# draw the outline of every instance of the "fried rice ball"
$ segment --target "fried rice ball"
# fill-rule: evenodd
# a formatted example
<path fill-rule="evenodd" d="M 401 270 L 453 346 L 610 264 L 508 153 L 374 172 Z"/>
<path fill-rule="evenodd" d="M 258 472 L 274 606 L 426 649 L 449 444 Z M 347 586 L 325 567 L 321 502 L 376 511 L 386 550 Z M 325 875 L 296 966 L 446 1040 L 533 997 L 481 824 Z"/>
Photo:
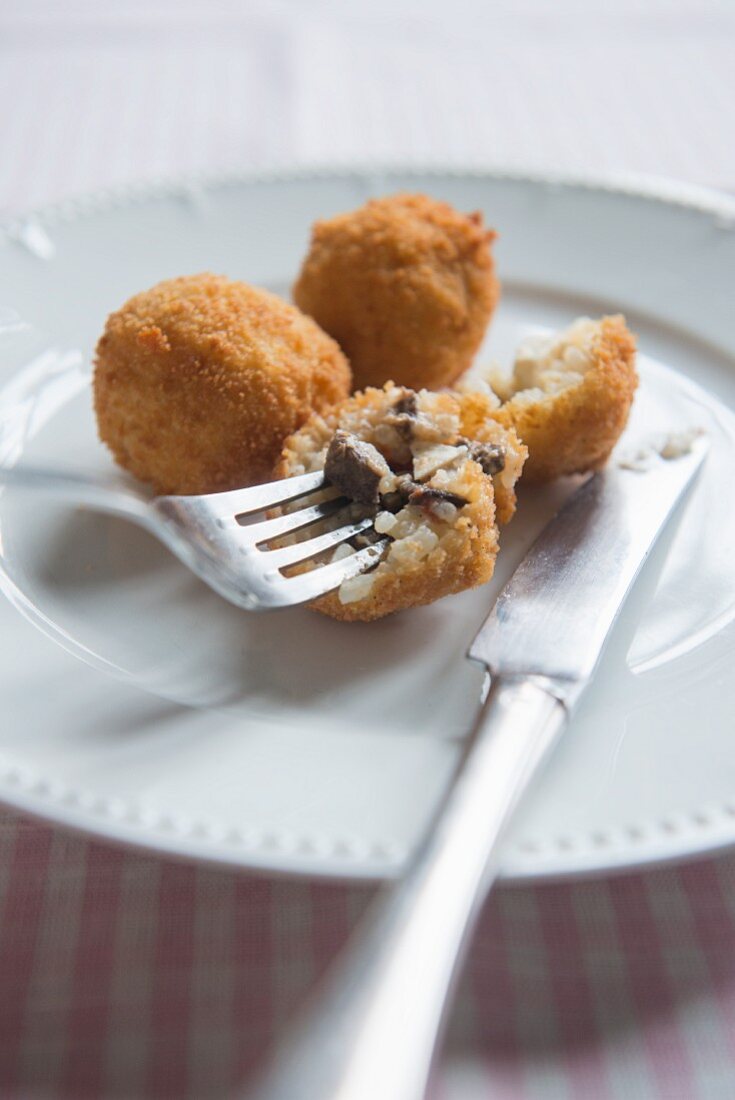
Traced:
<path fill-rule="evenodd" d="M 347 397 L 352 376 L 346 359 L 334 341 L 300 311 L 271 293 L 221 276 L 202 274 L 167 280 L 135 296 L 109 318 L 97 346 L 94 377 L 94 402 L 100 438 L 108 445 L 118 463 L 162 494 L 199 494 L 239 487 L 268 479 L 285 438 L 305 422 L 309 415 Z"/>
<path fill-rule="evenodd" d="M 580 318 L 564 331 L 549 335 L 532 336 L 523 341 L 516 354 L 512 375 L 506 378 L 495 372 L 490 375 L 490 385 L 503 402 L 491 416 L 506 428 L 514 428 L 528 448 L 529 456 L 524 471 L 525 482 L 546 483 L 562 476 L 596 470 L 604 465 L 625 427 L 638 382 L 635 339 L 621 315 L 594 320 Z M 472 380 L 468 376 L 459 384 L 462 390 L 472 389 Z"/>
<path fill-rule="evenodd" d="M 383 389 L 368 388 L 321 416 L 316 416 L 286 441 L 275 475 L 281 478 L 325 468 L 328 479 L 354 502 L 329 520 L 329 527 L 341 526 L 347 518 L 374 517 L 374 529 L 338 547 L 331 560 L 350 556 L 381 537 L 389 539 L 377 568 L 344 581 L 339 588 L 314 602 L 313 608 L 335 619 L 369 621 L 409 607 L 426 604 L 453 593 L 485 583 L 492 575 L 498 548 L 497 512 L 509 518 L 515 503 L 514 487 L 527 453 L 514 432 L 491 420 L 487 405 L 484 416 L 479 416 L 480 395 L 473 395 L 471 412 L 464 416 L 464 400 L 446 393 L 416 392 L 389 382 Z M 482 421 L 483 440 L 465 437 L 465 422 Z"/>
<path fill-rule="evenodd" d="M 355 389 L 384 384 L 388 379 L 415 389 L 448 387 L 468 367 L 481 342 L 500 293 L 490 246 L 496 234 L 484 227 L 481 213 L 461 214 L 450 205 L 421 194 L 401 194 L 368 202 L 358 210 L 314 223 L 310 247 L 293 290 L 294 301 L 336 339 L 352 363 Z"/>
<path fill-rule="evenodd" d="M 505 526 L 512 518 L 516 510 L 517 497 L 515 488 L 528 459 L 528 450 L 513 427 L 505 427 L 495 417 L 497 403 L 483 394 L 470 393 L 459 396 L 461 430 L 462 436 L 480 444 L 498 448 L 503 458 L 503 465 L 493 477 L 497 522 Z"/>

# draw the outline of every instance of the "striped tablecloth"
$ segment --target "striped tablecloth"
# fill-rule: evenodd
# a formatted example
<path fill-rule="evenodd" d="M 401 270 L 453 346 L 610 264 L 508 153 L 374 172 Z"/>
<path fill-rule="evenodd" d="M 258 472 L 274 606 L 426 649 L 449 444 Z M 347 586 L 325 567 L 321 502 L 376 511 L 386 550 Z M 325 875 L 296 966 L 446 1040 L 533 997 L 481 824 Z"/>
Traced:
<path fill-rule="evenodd" d="M 341 945 L 371 897 L 368 888 L 273 880 L 170 863 L 73 837 L 36 824 L 5 818 L 0 826 L 0 1096 L 9 1097 L 226 1098 L 282 1027 L 285 1019 Z M 731 858 L 596 882 L 498 889 L 483 912 L 454 1008 L 449 1034 L 430 1093 L 433 1100 L 650 1100 L 730 1100 L 735 1094 L 735 861 Z"/>
<path fill-rule="evenodd" d="M 226 0 L 129 0 L 125 3 L 6 1 L 0 9 L 0 208 L 10 212 L 77 192 L 162 174 L 223 171 L 240 166 L 401 159 L 549 169 L 652 172 L 734 189 L 735 11 L 726 0 L 521 0 L 488 5 L 466 0 L 375 0 L 371 3 Z M 216 1098 L 229 1096 L 342 943 L 369 900 L 368 888 L 272 880 L 176 864 L 73 837 L 0 810 L 0 1097 Z M 499 889 L 483 911 L 432 1090 L 435 1099 L 526 1098 L 730 1100 L 735 1094 L 735 858 L 576 884 Z"/>

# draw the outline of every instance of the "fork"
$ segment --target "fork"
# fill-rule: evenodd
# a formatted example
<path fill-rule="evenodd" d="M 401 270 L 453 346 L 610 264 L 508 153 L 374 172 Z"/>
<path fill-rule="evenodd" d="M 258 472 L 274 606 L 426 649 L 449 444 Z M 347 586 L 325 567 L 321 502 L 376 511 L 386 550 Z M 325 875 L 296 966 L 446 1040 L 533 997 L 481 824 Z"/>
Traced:
<path fill-rule="evenodd" d="M 377 564 L 389 540 L 384 537 L 348 556 L 293 576 L 284 575 L 283 569 L 307 562 L 372 527 L 372 517 L 365 517 L 294 543 L 273 548 L 269 544 L 338 514 L 350 502 L 329 485 L 322 470 L 256 486 L 205 495 L 182 496 L 172 495 L 149 498 L 121 482 L 25 466 L 0 468 L 0 486 L 46 491 L 67 501 L 131 519 L 151 532 L 208 585 L 233 604 L 250 611 L 289 607 L 316 599 Z M 272 518 L 256 518 L 279 506 L 295 503 L 301 506 Z M 311 494 L 329 488 L 334 495 L 317 503 L 308 503 Z"/>

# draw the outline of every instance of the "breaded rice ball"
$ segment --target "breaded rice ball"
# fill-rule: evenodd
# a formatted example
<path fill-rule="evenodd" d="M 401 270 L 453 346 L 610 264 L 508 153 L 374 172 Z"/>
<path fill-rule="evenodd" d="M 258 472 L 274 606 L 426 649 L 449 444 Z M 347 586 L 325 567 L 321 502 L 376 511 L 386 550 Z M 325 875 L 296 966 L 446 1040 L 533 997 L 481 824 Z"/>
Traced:
<path fill-rule="evenodd" d="M 596 321 L 581 317 L 561 333 L 526 338 L 518 349 L 511 378 L 502 378 L 496 373 L 490 377 L 491 386 L 504 402 L 491 416 L 506 428 L 514 428 L 528 448 L 529 456 L 524 471 L 524 480 L 537 483 L 548 482 L 562 476 L 595 470 L 604 465 L 625 427 L 637 385 L 635 338 L 628 329 L 622 316 L 608 316 Z"/>
<path fill-rule="evenodd" d="M 461 214 L 450 205 L 419 194 L 401 194 L 371 201 L 358 210 L 314 223 L 309 250 L 292 293 L 297 304 L 337 340 L 351 362 L 355 389 L 384 384 L 388 379 L 415 389 L 448 387 L 469 365 L 482 339 L 500 293 L 490 246 L 495 234 L 484 227 L 481 213 Z"/>
<path fill-rule="evenodd" d="M 221 276 L 203 274 L 167 280 L 134 297 L 110 317 L 97 346 L 94 379 L 94 401 L 100 437 L 109 447 L 118 463 L 162 494 L 198 494 L 235 488 L 268 479 L 285 438 L 311 415 L 348 396 L 351 379 L 349 365 L 335 342 L 297 309 L 269 292 Z"/>
<path fill-rule="evenodd" d="M 517 499 L 515 487 L 525 467 L 528 457 L 528 450 L 513 427 L 505 427 L 494 418 L 497 404 L 493 399 L 477 393 L 457 395 L 460 405 L 461 432 L 463 437 L 471 439 L 478 445 L 488 445 L 498 449 L 503 459 L 502 465 L 493 476 L 497 522 L 502 525 L 507 524 L 515 513 Z"/>
<path fill-rule="evenodd" d="M 275 476 L 284 477 L 325 468 L 327 479 L 352 503 L 328 521 L 333 529 L 349 519 L 374 515 L 374 529 L 338 547 L 331 558 L 336 561 L 385 536 L 389 541 L 376 568 L 344 581 L 339 589 L 317 600 L 312 606 L 335 619 L 368 621 L 485 583 L 492 575 L 498 548 L 497 501 L 508 518 L 514 507 L 514 488 L 527 452 L 514 433 L 493 422 L 482 441 L 464 436 L 463 400 L 446 393 L 417 392 L 389 383 L 382 389 L 366 389 L 322 416 L 316 416 L 286 441 Z M 486 407 L 482 425 L 489 423 L 491 407 Z M 475 407 L 467 422 L 477 416 Z"/>

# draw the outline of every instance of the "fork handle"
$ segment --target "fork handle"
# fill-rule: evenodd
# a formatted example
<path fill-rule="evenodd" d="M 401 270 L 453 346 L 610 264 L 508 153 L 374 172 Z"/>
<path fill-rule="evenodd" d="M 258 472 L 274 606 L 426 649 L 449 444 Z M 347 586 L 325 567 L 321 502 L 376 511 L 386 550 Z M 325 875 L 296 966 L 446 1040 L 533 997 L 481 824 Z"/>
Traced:
<path fill-rule="evenodd" d="M 322 990 L 277 1053 L 271 1069 L 250 1096 L 258 1100 L 422 1100 L 444 1011 L 473 923 L 497 873 L 498 841 L 514 807 L 566 722 L 566 708 L 531 678 L 494 682 L 468 741 L 462 765 L 428 836 L 403 880 L 397 886 L 385 888 Z"/>
<path fill-rule="evenodd" d="M 105 479 L 83 474 L 52 470 L 23 464 L 18 466 L 7 467 L 0 465 L 0 487 L 15 487 L 49 493 L 72 504 L 91 507 L 96 510 L 127 517 L 145 525 L 150 521 L 146 500 L 133 489 L 111 478 Z"/>

